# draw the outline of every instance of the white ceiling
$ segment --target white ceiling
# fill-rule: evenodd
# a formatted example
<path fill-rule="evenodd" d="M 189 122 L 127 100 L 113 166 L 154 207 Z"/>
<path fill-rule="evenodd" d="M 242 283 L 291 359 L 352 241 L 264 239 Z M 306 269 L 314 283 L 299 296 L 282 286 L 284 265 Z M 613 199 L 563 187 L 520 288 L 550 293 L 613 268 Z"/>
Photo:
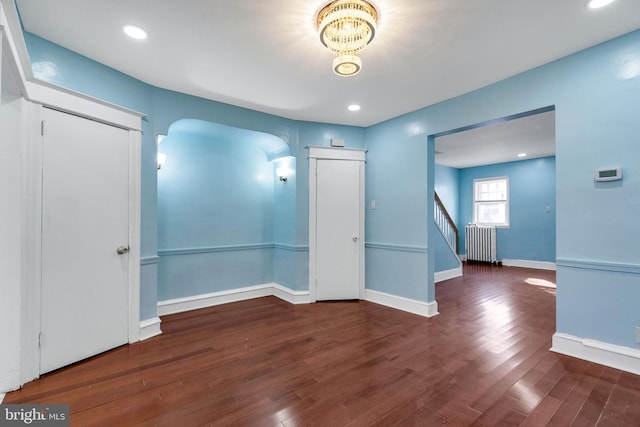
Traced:
<path fill-rule="evenodd" d="M 26 30 L 153 85 L 293 119 L 362 126 L 368 126 L 470 91 L 634 30 L 640 28 L 640 0 L 620 0 L 598 11 L 585 8 L 586 0 L 499 0 L 465 1 L 443 0 L 373 0 L 380 13 L 380 24 L 374 42 L 362 52 L 363 68 L 358 76 L 347 78 L 335 76 L 331 69 L 332 56 L 320 43 L 314 27 L 315 16 L 327 0 L 181 0 L 16 0 Z M 124 24 L 135 24 L 145 29 L 150 37 L 145 41 L 132 41 L 120 31 Z M 362 105 L 360 112 L 350 113 L 345 109 L 351 102 Z"/>
<path fill-rule="evenodd" d="M 436 138 L 435 143 L 436 156 L 435 162 L 442 165 L 458 168 L 464 168 L 490 164 L 516 161 L 551 156 L 555 155 L 555 111 L 551 111 L 473 129 Z M 527 157 L 517 157 L 521 153 L 525 153 Z"/>

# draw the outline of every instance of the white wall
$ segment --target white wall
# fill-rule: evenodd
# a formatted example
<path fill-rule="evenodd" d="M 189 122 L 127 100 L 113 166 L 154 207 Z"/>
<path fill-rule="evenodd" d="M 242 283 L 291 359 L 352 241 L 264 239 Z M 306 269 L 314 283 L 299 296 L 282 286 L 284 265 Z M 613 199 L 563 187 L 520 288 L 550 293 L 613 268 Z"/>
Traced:
<path fill-rule="evenodd" d="M 21 266 L 22 246 L 21 242 L 22 194 L 22 119 L 27 103 L 19 97 L 16 82 L 13 75 L 9 69 L 7 60 L 3 60 L 0 99 L 0 295 L 0 393 L 18 388 L 21 384 L 20 365 L 20 343 L 21 331 L 20 327 L 21 291 Z"/>

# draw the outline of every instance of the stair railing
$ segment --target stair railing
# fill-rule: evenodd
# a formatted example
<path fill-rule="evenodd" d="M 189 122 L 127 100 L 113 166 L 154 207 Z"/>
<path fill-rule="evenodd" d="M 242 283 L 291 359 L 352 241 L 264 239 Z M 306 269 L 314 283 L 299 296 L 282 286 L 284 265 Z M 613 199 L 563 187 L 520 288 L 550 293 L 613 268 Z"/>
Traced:
<path fill-rule="evenodd" d="M 459 253 L 458 238 L 458 230 L 454 222 L 445 207 L 443 203 L 436 192 L 434 192 L 435 197 L 434 212 L 434 218 L 438 227 L 449 244 L 455 251 L 456 255 Z"/>

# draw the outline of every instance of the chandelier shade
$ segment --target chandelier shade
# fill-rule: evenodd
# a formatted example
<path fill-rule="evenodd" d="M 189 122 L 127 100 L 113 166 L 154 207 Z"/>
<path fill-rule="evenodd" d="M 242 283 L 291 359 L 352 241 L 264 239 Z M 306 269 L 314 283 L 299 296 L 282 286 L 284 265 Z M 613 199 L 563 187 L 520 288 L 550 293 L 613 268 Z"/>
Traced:
<path fill-rule="evenodd" d="M 335 73 L 342 76 L 349 76 L 357 74 L 362 66 L 362 62 L 358 55 L 360 50 L 367 46 L 373 39 L 377 28 L 378 14 L 374 6 L 363 0 L 337 0 L 327 4 L 317 15 L 317 27 L 322 44 L 336 55 L 332 65 Z"/>

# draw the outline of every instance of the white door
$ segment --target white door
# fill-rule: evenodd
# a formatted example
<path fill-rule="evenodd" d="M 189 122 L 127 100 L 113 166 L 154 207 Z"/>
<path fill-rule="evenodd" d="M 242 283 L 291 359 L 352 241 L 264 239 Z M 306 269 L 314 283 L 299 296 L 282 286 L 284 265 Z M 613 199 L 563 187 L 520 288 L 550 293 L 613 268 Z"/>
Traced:
<path fill-rule="evenodd" d="M 117 254 L 128 247 L 128 132 L 122 129 L 72 115 L 45 108 L 43 112 L 44 122 L 43 152 L 42 253 L 41 331 L 40 372 L 45 373 L 118 346 L 128 342 L 128 254 Z"/>
<path fill-rule="evenodd" d="M 361 266 L 361 170 L 362 162 L 346 160 L 330 160 L 318 159 L 316 167 L 316 288 L 316 300 L 359 299 Z"/>

